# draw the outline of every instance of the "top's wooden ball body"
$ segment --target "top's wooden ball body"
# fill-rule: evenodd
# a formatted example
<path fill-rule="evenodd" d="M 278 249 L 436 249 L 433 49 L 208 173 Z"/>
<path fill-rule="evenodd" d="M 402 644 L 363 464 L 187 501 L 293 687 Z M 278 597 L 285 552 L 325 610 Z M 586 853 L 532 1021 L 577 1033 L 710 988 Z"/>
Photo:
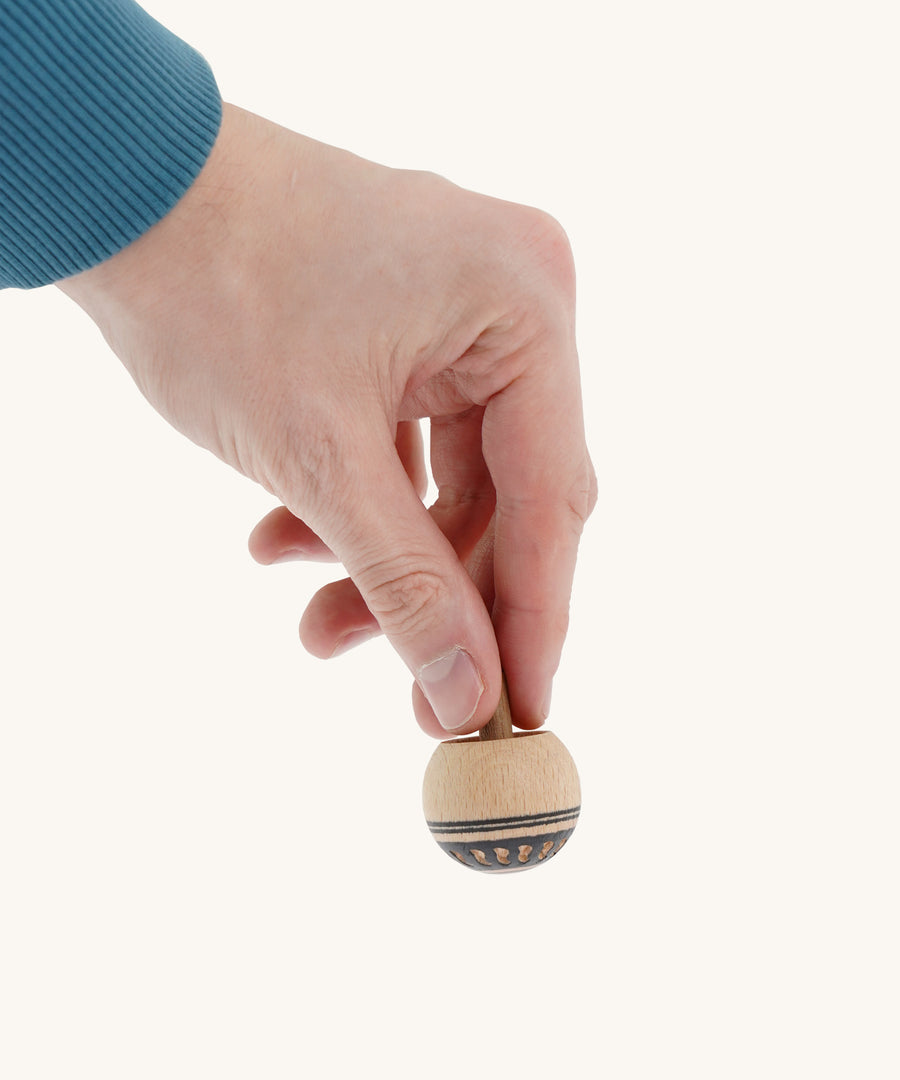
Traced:
<path fill-rule="evenodd" d="M 520 870 L 540 865 L 562 848 L 575 826 L 580 808 L 580 784 L 574 761 L 562 742 L 550 732 L 519 732 L 511 737 L 462 739 L 441 743 L 435 751 L 424 774 L 423 799 L 426 820 L 437 843 L 455 859 L 474 869 L 497 872 Z"/>

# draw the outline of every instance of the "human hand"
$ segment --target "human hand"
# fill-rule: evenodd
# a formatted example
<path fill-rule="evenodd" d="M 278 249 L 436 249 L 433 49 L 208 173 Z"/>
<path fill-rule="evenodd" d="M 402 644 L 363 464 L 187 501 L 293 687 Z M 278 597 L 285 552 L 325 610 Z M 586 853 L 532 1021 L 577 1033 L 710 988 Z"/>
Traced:
<path fill-rule="evenodd" d="M 301 622 L 301 639 L 312 653 L 323 658 L 383 631 L 416 678 L 414 705 L 419 723 L 433 736 L 475 731 L 488 720 L 499 698 L 502 662 L 508 677 L 513 715 L 519 727 L 538 727 L 547 716 L 552 678 L 561 655 L 579 536 L 595 502 L 596 483 L 585 444 L 574 333 L 574 275 L 569 245 L 558 223 L 538 211 L 467 192 L 434 175 L 383 168 L 226 105 L 221 133 L 205 168 L 179 204 L 143 237 L 100 265 L 59 284 L 92 316 L 153 407 L 187 436 L 263 486 L 283 503 L 254 529 L 250 550 L 261 563 L 293 558 L 335 558 L 350 575 L 315 594 Z M 431 468 L 440 495 L 432 508 L 424 508 L 425 473 L 418 419 L 431 418 Z"/>

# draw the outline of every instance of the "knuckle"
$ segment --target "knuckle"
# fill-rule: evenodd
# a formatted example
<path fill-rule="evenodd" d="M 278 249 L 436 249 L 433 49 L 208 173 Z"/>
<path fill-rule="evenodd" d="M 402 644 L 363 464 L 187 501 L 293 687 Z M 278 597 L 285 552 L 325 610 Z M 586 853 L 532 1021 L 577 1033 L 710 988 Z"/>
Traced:
<path fill-rule="evenodd" d="M 563 226 L 555 217 L 544 211 L 529 207 L 523 207 L 523 238 L 526 246 L 535 261 L 563 291 L 574 294 L 575 284 L 575 271 L 574 258 L 569 238 Z"/>
<path fill-rule="evenodd" d="M 536 517 L 549 518 L 555 517 L 560 524 L 567 523 L 576 537 L 580 536 L 597 503 L 598 497 L 598 486 L 595 472 L 589 461 L 582 475 L 569 486 L 561 485 L 557 492 L 548 493 L 545 500 L 537 499 L 531 511 Z"/>
<path fill-rule="evenodd" d="M 580 534 L 587 522 L 591 509 L 588 501 L 585 497 L 585 493 L 579 492 L 565 500 L 565 505 L 575 530 L 576 534 Z"/>
<path fill-rule="evenodd" d="M 596 507 L 598 499 L 598 485 L 596 473 L 589 460 L 586 464 L 585 475 L 583 481 L 574 491 L 567 501 L 570 511 L 582 529 Z"/>
<path fill-rule="evenodd" d="M 568 487 L 561 488 L 558 504 L 566 515 L 576 535 L 580 535 L 597 504 L 598 496 L 598 484 L 596 474 L 589 457 L 585 456 L 584 465 Z"/>
<path fill-rule="evenodd" d="M 342 448 L 343 441 L 330 418 L 305 416 L 301 427 L 294 421 L 271 425 L 271 430 L 279 434 L 269 447 L 266 483 L 297 516 L 304 517 L 311 514 L 318 516 L 330 506 L 334 506 L 334 492 L 339 490 L 345 454 Z"/>
<path fill-rule="evenodd" d="M 439 603 L 445 591 L 445 578 L 433 569 L 421 567 L 409 568 L 407 559 L 402 567 L 394 560 L 373 567 L 361 577 L 358 583 L 366 598 L 367 605 L 383 630 L 396 637 L 405 637 L 422 631 L 423 626 L 436 619 Z"/>

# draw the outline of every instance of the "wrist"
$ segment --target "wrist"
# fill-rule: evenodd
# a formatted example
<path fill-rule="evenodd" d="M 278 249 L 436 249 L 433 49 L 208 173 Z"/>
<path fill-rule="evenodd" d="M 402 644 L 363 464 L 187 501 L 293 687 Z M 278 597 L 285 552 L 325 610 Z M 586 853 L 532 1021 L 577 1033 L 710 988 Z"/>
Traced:
<path fill-rule="evenodd" d="M 58 288 L 81 306 L 101 325 L 126 312 L 141 310 L 162 295 L 182 287 L 187 280 L 210 272 L 210 254 L 221 240 L 222 230 L 232 216 L 228 204 L 236 198 L 240 172 L 234 165 L 239 138 L 240 110 L 223 103 L 221 124 L 206 161 L 192 183 L 169 211 L 133 241 L 95 266 L 56 282 Z"/>

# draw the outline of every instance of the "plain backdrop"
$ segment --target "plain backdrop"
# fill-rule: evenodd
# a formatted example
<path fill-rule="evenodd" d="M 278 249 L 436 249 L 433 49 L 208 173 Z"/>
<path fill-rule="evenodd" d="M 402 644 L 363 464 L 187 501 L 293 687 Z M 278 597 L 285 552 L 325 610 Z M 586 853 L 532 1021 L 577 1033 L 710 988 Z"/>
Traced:
<path fill-rule="evenodd" d="M 0 1072 L 7 1080 L 394 1077 L 895 1079 L 900 1074 L 898 910 L 900 571 L 898 26 L 894 2 L 515 2 L 147 0 L 148 10 L 208 56 L 225 98 L 300 131 L 390 165 L 430 168 L 476 190 L 544 207 L 566 226 L 577 258 L 585 411 L 601 496 L 584 541 L 550 726 L 570 747 L 582 773 L 584 814 L 567 851 L 538 872 L 493 878 L 457 868 L 433 843 L 420 817 L 420 778 L 434 744 L 413 723 L 405 667 L 381 640 L 326 664 L 304 654 L 295 630 L 306 601 L 335 568 L 254 565 L 245 538 L 272 499 L 173 431 L 146 404 L 86 317 L 54 289 L 0 295 L 2 515 L 0 745 Z"/>

